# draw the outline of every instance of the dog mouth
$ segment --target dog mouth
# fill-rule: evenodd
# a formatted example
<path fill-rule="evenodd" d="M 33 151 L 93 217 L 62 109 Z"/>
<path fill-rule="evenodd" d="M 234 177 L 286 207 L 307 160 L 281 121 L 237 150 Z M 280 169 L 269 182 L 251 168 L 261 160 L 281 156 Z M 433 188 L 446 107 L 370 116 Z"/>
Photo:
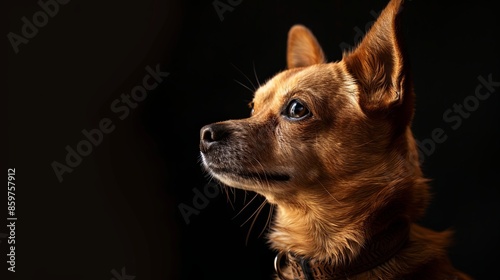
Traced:
<path fill-rule="evenodd" d="M 253 172 L 224 168 L 219 168 L 215 169 L 208 169 L 215 175 L 228 176 L 228 177 L 244 179 L 248 180 L 268 182 L 272 181 L 279 182 L 285 182 L 290 180 L 291 176 L 287 174 L 283 173 L 269 172 Z"/>

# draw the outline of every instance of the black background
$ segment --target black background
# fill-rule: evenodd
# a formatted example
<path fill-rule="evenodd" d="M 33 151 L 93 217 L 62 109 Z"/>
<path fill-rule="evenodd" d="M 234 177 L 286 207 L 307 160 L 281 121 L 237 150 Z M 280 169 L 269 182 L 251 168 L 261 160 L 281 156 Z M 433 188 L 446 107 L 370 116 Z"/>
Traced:
<path fill-rule="evenodd" d="M 16 168 L 16 273 L 17 279 L 120 279 L 159 279 L 270 279 L 274 254 L 268 249 L 264 235 L 260 235 L 268 218 L 269 206 L 265 206 L 251 229 L 252 215 L 264 199 L 238 191 L 222 192 L 204 201 L 197 199 L 196 192 L 205 190 L 208 180 L 200 165 L 198 148 L 200 127 L 211 122 L 248 116 L 252 92 L 239 83 L 251 89 L 285 68 L 286 34 L 294 23 L 303 23 L 314 32 L 330 61 L 340 60 L 342 52 L 341 44 L 352 45 L 359 39 L 356 30 L 364 30 L 374 19 L 372 13 L 382 11 L 387 1 L 258 1 L 252 0 L 232 1 L 234 8 L 219 17 L 212 1 L 72 1 L 60 8 L 28 43 L 20 45 L 17 54 L 5 35 L 8 71 L 6 77 L 7 103 L 7 168 Z M 474 95 L 479 76 L 500 82 L 498 11 L 492 2 L 476 1 L 445 3 L 441 1 L 406 1 L 403 30 L 414 75 L 417 98 L 414 132 L 418 140 L 428 139 L 435 128 L 442 128 L 448 137 L 424 160 L 423 169 L 431 181 L 434 198 L 422 224 L 437 230 L 452 228 L 457 232 L 450 255 L 455 265 L 478 279 L 497 277 L 496 253 L 499 248 L 499 163 L 499 87 L 454 129 L 443 118 L 444 112 Z M 59 182 L 51 165 L 55 161 L 64 164 L 68 146 L 75 148 L 85 137 L 81 131 L 96 129 L 103 118 L 109 118 L 115 127 L 88 156 Z M 141 83 L 147 66 L 154 67 L 171 74 L 122 120 L 111 108 L 112 103 Z M 7 31 L 21 35 L 24 16 L 30 19 L 42 8 L 34 1 L 17 1 L 6 8 Z M 193 207 L 193 198 L 204 206 L 186 222 L 178 208 L 183 204 Z M 3 260 L 7 253 L 7 238 L 2 238 L 0 245 Z M 7 271 L 6 262 L 2 261 L 2 273 Z"/>

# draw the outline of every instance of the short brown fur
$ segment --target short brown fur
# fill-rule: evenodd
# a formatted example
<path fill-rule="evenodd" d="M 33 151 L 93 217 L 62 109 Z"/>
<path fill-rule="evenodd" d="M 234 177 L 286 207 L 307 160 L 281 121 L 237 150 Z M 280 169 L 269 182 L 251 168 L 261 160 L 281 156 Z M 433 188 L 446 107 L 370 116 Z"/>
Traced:
<path fill-rule="evenodd" d="M 398 27 L 403 0 L 392 0 L 384 10 L 358 47 L 348 53 L 338 62 L 326 63 L 324 54 L 315 37 L 305 26 L 297 25 L 291 28 L 288 39 L 287 62 L 288 69 L 278 74 L 257 90 L 254 97 L 252 114 L 249 118 L 215 123 L 202 128 L 200 146 L 203 164 L 210 174 L 225 185 L 259 193 L 276 206 L 277 212 L 268 238 L 272 248 L 279 252 L 289 252 L 326 263 L 335 268 L 358 258 L 369 240 L 399 220 L 409 224 L 408 240 L 400 250 L 381 264 L 351 276 L 348 279 L 472 279 L 453 267 L 446 255 L 452 232 L 436 232 L 418 225 L 417 220 L 422 217 L 429 201 L 429 188 L 420 168 L 415 141 L 410 128 L 413 115 L 414 93 Z"/>

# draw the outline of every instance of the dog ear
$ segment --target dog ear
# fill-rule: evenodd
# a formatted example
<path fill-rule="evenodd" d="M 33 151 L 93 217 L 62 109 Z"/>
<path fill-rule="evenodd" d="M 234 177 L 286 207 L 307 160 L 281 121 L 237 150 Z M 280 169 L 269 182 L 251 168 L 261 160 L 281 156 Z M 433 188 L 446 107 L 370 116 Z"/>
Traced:
<path fill-rule="evenodd" d="M 303 67 L 326 62 L 325 61 L 325 57 L 321 47 L 315 37 L 309 29 L 302 25 L 294 25 L 290 30 L 288 34 L 287 51 L 287 65 L 289 69 L 297 67 Z"/>
<path fill-rule="evenodd" d="M 399 24 L 403 0 L 391 0 L 358 46 L 351 53 L 345 53 L 343 59 L 349 72 L 353 75 L 357 82 L 360 93 L 360 105 L 366 111 L 375 111 L 384 110 L 396 105 L 406 104 L 403 109 L 411 119 L 412 101 L 412 95 L 409 77 L 407 71 L 408 67 L 407 63 L 403 57 L 402 40 L 399 31 Z"/>

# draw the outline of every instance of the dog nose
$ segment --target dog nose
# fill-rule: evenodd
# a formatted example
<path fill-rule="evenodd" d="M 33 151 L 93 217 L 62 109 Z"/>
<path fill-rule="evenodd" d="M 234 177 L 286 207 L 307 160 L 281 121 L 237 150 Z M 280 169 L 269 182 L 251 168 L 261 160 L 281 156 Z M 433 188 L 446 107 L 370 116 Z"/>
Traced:
<path fill-rule="evenodd" d="M 222 124 L 211 124 L 203 127 L 200 131 L 200 150 L 204 153 L 208 152 L 209 148 L 214 144 L 222 140 L 226 137 L 228 133 L 226 127 Z"/>

